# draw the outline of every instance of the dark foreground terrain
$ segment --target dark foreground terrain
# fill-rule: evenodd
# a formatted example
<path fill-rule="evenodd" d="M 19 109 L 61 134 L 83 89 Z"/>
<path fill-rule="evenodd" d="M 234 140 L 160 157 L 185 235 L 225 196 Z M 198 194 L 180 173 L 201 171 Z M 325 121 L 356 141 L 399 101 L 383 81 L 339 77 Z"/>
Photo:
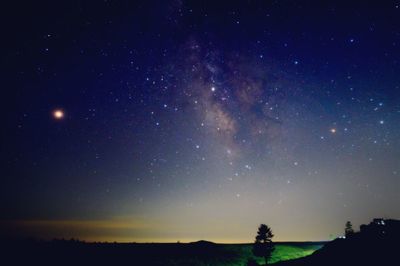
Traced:
<path fill-rule="evenodd" d="M 394 220 L 374 219 L 370 224 L 360 226 L 360 232 L 351 234 L 345 239 L 337 239 L 328 243 L 322 248 L 311 255 L 303 258 L 282 262 L 276 263 L 275 266 L 312 266 L 323 265 L 327 266 L 340 265 L 357 265 L 367 266 L 400 265 L 398 257 L 400 233 L 400 220 Z"/>
<path fill-rule="evenodd" d="M 31 240 L 17 241 L 3 240 L 0 247 L 1 253 L 1 265 L 116 265 L 203 266 L 207 265 L 220 266 L 242 266 L 247 264 L 248 259 L 253 259 L 261 266 L 264 262 L 262 258 L 255 258 L 251 252 L 252 244 L 216 244 L 205 241 L 186 244 L 146 244 L 88 243 L 71 240 L 57 240 L 48 242 Z M 278 243 L 269 263 L 279 266 L 361 265 L 365 266 L 392 265 L 400 265 L 398 258 L 398 239 L 400 239 L 400 221 L 392 220 L 374 219 L 371 223 L 360 227 L 360 232 L 352 233 L 344 239 L 339 239 L 326 243 L 315 242 L 305 243 Z"/>
<path fill-rule="evenodd" d="M 71 240 L 67 241 L 63 240 L 45 242 L 30 240 L 23 241 L 6 241 L 1 249 L 4 253 L 3 260 L 5 257 L 15 265 L 132 265 L 195 266 L 215 265 L 216 266 L 241 266 L 246 265 L 249 258 L 256 259 L 260 264 L 265 261 L 261 258 L 255 258 L 252 253 L 252 244 L 216 244 L 204 241 L 200 241 L 195 243 L 185 244 L 176 243 L 172 244 L 137 244 L 133 243 L 129 244 L 113 243 L 87 243 Z M 316 242 L 300 242 L 298 243 L 278 243 L 271 259 L 271 262 L 293 259 L 306 256 L 321 248 L 324 243 Z"/>

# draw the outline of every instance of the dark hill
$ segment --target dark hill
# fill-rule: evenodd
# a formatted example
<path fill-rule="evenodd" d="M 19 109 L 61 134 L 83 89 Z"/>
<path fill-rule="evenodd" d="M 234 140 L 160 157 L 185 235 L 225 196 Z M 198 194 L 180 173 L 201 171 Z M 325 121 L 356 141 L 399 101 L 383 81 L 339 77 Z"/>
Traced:
<path fill-rule="evenodd" d="M 368 225 L 362 225 L 359 232 L 353 234 L 345 239 L 337 239 L 328 243 L 322 248 L 310 256 L 290 261 L 276 263 L 275 266 L 292 266 L 341 265 L 361 265 L 365 266 L 374 265 L 400 265 L 397 252 L 398 252 L 400 232 L 400 221 L 394 220 L 375 219 Z"/>
<path fill-rule="evenodd" d="M 200 240 L 195 242 L 191 242 L 188 244 L 195 245 L 206 246 L 210 246 L 217 245 L 213 242 L 204 240 Z"/>

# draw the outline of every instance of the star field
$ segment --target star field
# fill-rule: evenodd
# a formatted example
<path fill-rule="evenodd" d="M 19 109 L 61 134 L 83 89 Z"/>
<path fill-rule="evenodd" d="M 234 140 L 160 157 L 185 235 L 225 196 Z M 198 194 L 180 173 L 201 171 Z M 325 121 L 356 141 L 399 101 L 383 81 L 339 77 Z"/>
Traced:
<path fill-rule="evenodd" d="M 220 242 L 250 242 L 257 225 L 264 222 L 272 227 L 277 240 L 325 240 L 342 233 L 345 221 L 350 220 L 356 226 L 375 217 L 399 218 L 400 189 L 400 82 L 399 78 L 400 36 L 399 3 L 395 1 L 341 4 L 315 1 L 264 1 L 205 3 L 198 1 L 80 1 L 73 3 L 26 4 L 25 8 L 11 6 L 3 24 L 10 25 L 5 31 L 3 94 L 6 109 L 2 135 L 1 220 L 19 230 L 11 233 L 53 237 L 68 237 L 105 241 L 171 242 L 204 239 Z"/>

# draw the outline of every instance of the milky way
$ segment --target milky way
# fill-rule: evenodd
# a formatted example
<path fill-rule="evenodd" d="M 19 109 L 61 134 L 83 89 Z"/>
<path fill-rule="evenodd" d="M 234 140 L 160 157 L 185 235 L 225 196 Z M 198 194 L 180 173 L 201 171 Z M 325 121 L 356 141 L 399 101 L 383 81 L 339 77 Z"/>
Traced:
<path fill-rule="evenodd" d="M 136 3 L 116 2 L 78 3 L 39 5 L 23 8 L 9 6 L 6 34 L 9 38 L 4 51 L 6 65 L 3 95 L 7 100 L 2 136 L 1 219 L 3 233 L 47 238 L 62 237 L 106 241 L 172 242 L 204 239 L 220 242 L 251 242 L 258 224 L 269 224 L 278 240 L 326 240 L 342 234 L 345 222 L 350 219 L 356 227 L 376 217 L 399 218 L 400 132 L 399 78 L 400 10 L 397 2 L 352 4 L 346 5 L 308 1 L 265 1 L 205 3 L 198 1 L 140 1 Z"/>

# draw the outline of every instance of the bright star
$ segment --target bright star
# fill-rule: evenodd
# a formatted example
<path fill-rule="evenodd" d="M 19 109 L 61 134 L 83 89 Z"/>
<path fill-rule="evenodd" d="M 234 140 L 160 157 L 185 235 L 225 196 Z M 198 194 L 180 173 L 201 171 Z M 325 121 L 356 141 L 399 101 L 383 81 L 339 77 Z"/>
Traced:
<path fill-rule="evenodd" d="M 57 120 L 62 120 L 65 116 L 65 114 L 63 110 L 59 109 L 55 109 L 55 111 L 54 109 L 52 113 L 53 117 Z"/>

